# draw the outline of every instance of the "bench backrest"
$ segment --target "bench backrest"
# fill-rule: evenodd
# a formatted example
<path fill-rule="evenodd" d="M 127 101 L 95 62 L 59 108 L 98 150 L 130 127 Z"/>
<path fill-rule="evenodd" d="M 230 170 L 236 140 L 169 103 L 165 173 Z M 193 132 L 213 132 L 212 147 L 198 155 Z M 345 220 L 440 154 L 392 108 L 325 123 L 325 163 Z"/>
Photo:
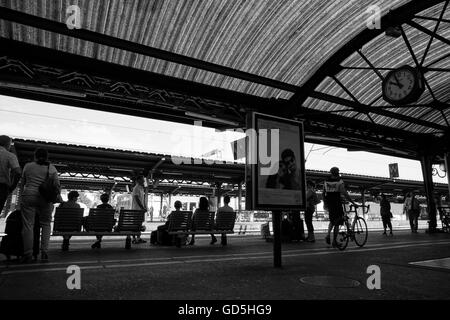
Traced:
<path fill-rule="evenodd" d="M 55 212 L 54 223 L 53 231 L 62 232 L 80 232 L 82 226 L 84 209 L 80 208 L 61 208 L 57 207 Z"/>
<path fill-rule="evenodd" d="M 192 219 L 192 212 L 190 211 L 174 211 L 170 214 L 169 221 L 169 225 L 168 230 L 169 232 L 178 231 L 187 231 L 191 227 Z"/>
<path fill-rule="evenodd" d="M 117 231 L 129 231 L 136 232 L 141 231 L 142 223 L 144 222 L 145 216 L 144 218 L 145 212 L 144 210 L 128 210 L 122 209 L 120 212 L 119 217 L 119 221 L 117 227 Z"/>
<path fill-rule="evenodd" d="M 87 217 L 86 230 L 91 231 L 104 232 L 111 231 L 114 226 L 115 222 L 114 216 L 115 212 L 115 209 L 90 209 L 88 219 Z"/>
<path fill-rule="evenodd" d="M 192 220 L 192 225 L 191 230 L 195 231 L 200 230 L 212 230 L 214 226 L 214 218 L 215 212 L 210 212 L 202 211 L 194 214 Z"/>
<path fill-rule="evenodd" d="M 236 212 L 218 212 L 216 217 L 215 230 L 228 230 L 233 231 L 235 223 L 236 217 Z"/>

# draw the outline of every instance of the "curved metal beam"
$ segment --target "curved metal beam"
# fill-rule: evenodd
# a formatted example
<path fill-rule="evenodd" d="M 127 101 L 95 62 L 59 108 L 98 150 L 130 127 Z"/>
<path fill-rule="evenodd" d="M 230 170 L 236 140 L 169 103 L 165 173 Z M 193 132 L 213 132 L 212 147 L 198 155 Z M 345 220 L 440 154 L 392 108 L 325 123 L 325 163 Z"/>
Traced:
<path fill-rule="evenodd" d="M 415 0 L 393 11 L 381 18 L 381 29 L 366 29 L 356 36 L 351 40 L 343 45 L 343 47 L 330 57 L 304 85 L 295 94 L 289 101 L 296 106 L 301 106 L 309 96 L 310 92 L 314 91 L 317 86 L 328 76 L 336 75 L 342 68 L 340 64 L 347 58 L 363 46 L 384 32 L 385 32 L 388 27 L 409 22 L 413 18 L 415 14 L 447 0 L 429 0 L 425 1 Z"/>

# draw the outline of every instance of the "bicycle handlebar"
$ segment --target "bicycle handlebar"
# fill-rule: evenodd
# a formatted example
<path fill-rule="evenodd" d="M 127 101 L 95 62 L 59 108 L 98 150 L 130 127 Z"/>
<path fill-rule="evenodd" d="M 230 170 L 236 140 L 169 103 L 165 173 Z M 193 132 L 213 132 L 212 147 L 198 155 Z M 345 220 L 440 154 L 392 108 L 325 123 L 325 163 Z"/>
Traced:
<path fill-rule="evenodd" d="M 351 212 L 357 210 L 355 209 L 361 207 L 363 210 L 363 214 L 367 214 L 369 212 L 370 206 L 369 204 L 369 206 L 365 205 L 357 205 L 357 207 L 356 207 L 352 204 L 351 203 L 349 207 L 350 209 L 346 212 Z"/>

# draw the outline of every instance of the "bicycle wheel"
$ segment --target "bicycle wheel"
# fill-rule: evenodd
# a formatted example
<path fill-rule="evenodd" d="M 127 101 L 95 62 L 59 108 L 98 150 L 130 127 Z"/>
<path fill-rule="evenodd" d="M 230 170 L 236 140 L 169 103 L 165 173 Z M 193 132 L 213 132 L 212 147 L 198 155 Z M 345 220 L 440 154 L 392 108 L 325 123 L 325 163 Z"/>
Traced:
<path fill-rule="evenodd" d="M 338 228 L 338 232 L 336 238 L 336 245 L 339 250 L 345 250 L 348 244 L 349 240 L 349 232 L 348 227 L 346 223 L 342 223 L 344 224 L 340 224 Z"/>
<path fill-rule="evenodd" d="M 364 246 L 367 241 L 368 235 L 368 231 L 366 221 L 361 217 L 357 217 L 357 218 L 354 225 L 354 229 L 353 231 L 355 243 L 360 247 Z"/>

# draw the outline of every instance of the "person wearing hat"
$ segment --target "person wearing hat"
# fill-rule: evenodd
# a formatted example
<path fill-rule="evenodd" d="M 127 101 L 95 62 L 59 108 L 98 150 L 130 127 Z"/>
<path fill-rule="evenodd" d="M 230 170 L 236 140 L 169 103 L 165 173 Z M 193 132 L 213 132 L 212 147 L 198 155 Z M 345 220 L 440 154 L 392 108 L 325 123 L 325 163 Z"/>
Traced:
<path fill-rule="evenodd" d="M 335 167 L 330 169 L 330 177 L 324 181 L 323 198 L 325 206 L 328 208 L 330 222 L 328 228 L 328 233 L 326 239 L 327 244 L 330 244 L 330 240 L 331 230 L 334 229 L 332 246 L 334 247 L 337 245 L 336 240 L 338 229 L 339 223 L 341 222 L 344 215 L 343 207 L 343 203 L 341 197 L 343 196 L 357 208 L 358 206 L 351 198 L 348 193 L 346 189 L 343 181 L 340 176 L 339 172 L 339 168 Z"/>

